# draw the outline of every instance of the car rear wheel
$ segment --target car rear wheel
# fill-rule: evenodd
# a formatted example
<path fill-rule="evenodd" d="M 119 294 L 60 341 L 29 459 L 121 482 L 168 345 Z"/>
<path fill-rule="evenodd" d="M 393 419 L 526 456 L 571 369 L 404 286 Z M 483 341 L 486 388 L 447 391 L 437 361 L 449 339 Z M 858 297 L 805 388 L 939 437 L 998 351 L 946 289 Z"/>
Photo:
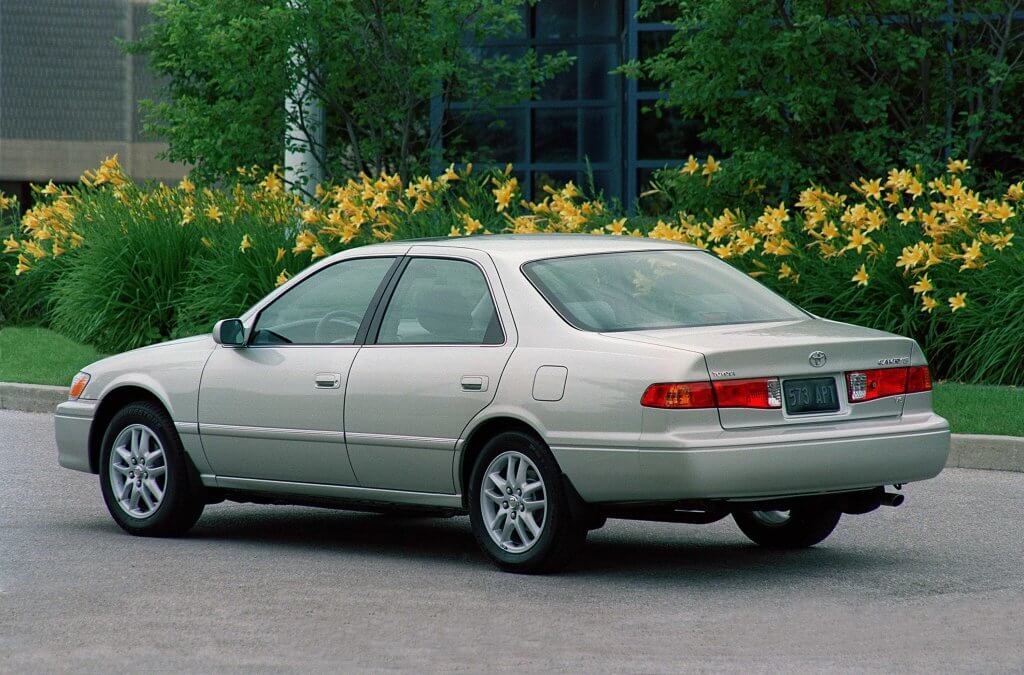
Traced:
<path fill-rule="evenodd" d="M 749 539 L 762 546 L 772 548 L 805 548 L 819 543 L 830 535 L 840 520 L 841 513 L 836 509 L 805 507 L 786 511 L 733 511 L 733 518 L 741 530 Z"/>
<path fill-rule="evenodd" d="M 100 480 L 103 497 L 111 516 L 124 530 L 134 535 L 153 536 L 173 536 L 182 534 L 192 527 L 201 515 L 205 504 L 197 475 L 189 464 L 172 421 L 159 406 L 148 402 L 138 402 L 127 405 L 115 414 L 105 433 L 101 448 Z"/>
<path fill-rule="evenodd" d="M 532 435 L 516 431 L 500 433 L 489 441 L 477 459 L 470 480 L 469 502 L 472 530 L 479 544 L 495 564 L 503 570 L 522 573 L 540 573 L 556 571 L 569 563 L 586 539 L 587 526 L 576 521 L 570 507 L 570 496 L 565 488 L 560 470 L 547 447 Z"/>

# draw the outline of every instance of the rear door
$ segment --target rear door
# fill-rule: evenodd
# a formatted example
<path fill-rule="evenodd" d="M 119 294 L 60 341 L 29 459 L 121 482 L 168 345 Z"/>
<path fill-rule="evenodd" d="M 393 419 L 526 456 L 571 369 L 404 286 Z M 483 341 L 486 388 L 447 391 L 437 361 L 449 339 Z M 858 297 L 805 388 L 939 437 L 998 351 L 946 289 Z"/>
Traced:
<path fill-rule="evenodd" d="M 387 293 L 370 328 L 367 342 L 356 355 L 348 380 L 345 402 L 345 429 L 349 457 L 360 484 L 365 487 L 454 494 L 453 464 L 456 442 L 471 419 L 491 402 L 517 337 L 493 262 L 485 253 L 450 247 L 413 247 Z"/>

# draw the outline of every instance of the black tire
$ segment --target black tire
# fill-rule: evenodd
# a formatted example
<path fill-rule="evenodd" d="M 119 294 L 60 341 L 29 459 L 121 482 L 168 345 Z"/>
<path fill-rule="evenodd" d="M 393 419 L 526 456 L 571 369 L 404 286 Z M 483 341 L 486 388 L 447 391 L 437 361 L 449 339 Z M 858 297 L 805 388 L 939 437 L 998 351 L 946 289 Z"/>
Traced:
<path fill-rule="evenodd" d="M 790 510 L 788 519 L 778 524 L 771 524 L 760 518 L 750 511 L 733 511 L 733 518 L 743 533 L 754 542 L 762 547 L 781 549 L 794 549 L 811 547 L 826 539 L 833 532 L 841 517 L 841 512 L 833 509 L 811 507 Z"/>
<path fill-rule="evenodd" d="M 585 541 L 588 528 L 574 517 L 570 502 L 571 496 L 566 488 L 562 474 L 551 452 L 542 441 L 531 434 L 515 431 L 501 432 L 486 443 L 473 468 L 468 488 L 470 519 L 473 533 L 479 545 L 496 566 L 508 572 L 534 574 L 555 572 L 569 564 Z M 528 549 L 520 553 L 504 550 L 493 540 L 486 527 L 480 499 L 485 472 L 492 461 L 501 454 L 510 451 L 515 451 L 527 457 L 536 467 L 544 484 L 546 507 L 543 526 L 534 544 Z"/>
<path fill-rule="evenodd" d="M 205 500 L 198 474 L 186 457 L 182 444 L 171 419 L 161 407 L 151 402 L 136 402 L 127 405 L 116 413 L 107 428 L 102 441 L 99 471 L 102 495 L 112 517 L 122 529 L 135 536 L 178 536 L 188 531 L 197 521 L 203 512 Z M 113 492 L 110 467 L 113 445 L 119 434 L 131 425 L 143 425 L 154 433 L 164 451 L 165 480 L 163 496 L 151 514 L 143 518 L 135 517 L 122 508 Z"/>

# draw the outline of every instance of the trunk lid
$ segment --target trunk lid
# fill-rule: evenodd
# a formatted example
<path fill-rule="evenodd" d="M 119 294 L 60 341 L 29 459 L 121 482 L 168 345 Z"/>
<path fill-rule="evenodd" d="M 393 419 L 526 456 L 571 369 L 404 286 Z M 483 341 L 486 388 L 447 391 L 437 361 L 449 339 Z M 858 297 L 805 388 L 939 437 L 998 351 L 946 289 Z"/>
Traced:
<path fill-rule="evenodd" d="M 912 340 L 876 330 L 815 318 L 805 320 L 656 330 L 606 334 L 613 337 L 698 352 L 704 354 L 711 381 L 753 378 L 777 377 L 782 381 L 783 405 L 781 409 L 720 408 L 721 425 L 726 429 L 813 423 L 833 423 L 877 417 L 902 415 L 904 397 L 896 396 L 850 405 L 846 390 L 845 373 L 851 371 L 910 365 L 913 344 Z M 838 404 L 837 411 L 800 413 L 791 411 L 793 399 L 787 399 L 787 395 L 797 395 L 797 380 L 821 380 L 814 385 L 827 385 L 826 379 L 834 380 Z"/>

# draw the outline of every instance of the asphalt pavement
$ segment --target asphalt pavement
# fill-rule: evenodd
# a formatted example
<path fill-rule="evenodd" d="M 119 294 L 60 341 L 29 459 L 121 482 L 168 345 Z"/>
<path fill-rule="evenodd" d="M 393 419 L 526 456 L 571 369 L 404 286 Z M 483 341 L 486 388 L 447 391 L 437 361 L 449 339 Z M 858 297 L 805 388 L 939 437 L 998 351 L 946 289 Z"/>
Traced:
<path fill-rule="evenodd" d="M 189 537 L 175 540 L 136 538 L 124 534 L 105 513 L 97 477 L 58 468 L 50 416 L 0 411 L 0 672 L 391 670 L 494 672 L 697 671 L 1024 672 L 1024 474 L 950 469 L 934 480 L 905 487 L 906 504 L 844 519 L 833 536 L 814 550 L 781 553 L 765 551 L 749 543 L 730 520 L 703 526 L 613 521 L 592 535 L 575 568 L 558 576 L 526 577 L 496 572 L 477 549 L 466 519 L 405 518 L 295 507 L 222 504 L 209 507 Z"/>

